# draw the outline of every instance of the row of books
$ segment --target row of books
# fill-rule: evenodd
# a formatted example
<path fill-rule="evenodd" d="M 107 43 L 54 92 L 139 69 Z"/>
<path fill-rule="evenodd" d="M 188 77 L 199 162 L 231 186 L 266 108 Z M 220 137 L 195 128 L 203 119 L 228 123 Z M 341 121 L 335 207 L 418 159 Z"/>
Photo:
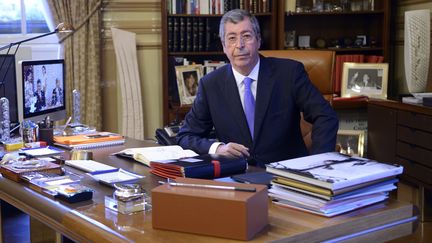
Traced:
<path fill-rule="evenodd" d="M 255 13 L 265 13 L 270 11 L 271 0 L 167 0 L 167 9 L 169 14 L 188 14 L 192 15 L 215 14 L 223 14 L 230 10 L 239 8 L 243 9 L 247 8 L 250 12 Z"/>
<path fill-rule="evenodd" d="M 403 167 L 397 165 L 393 165 L 382 163 L 364 158 L 352 157 L 335 152 L 331 152 L 267 164 L 266 171 L 274 175 L 269 191 L 269 195 L 275 204 L 328 217 L 337 215 L 362 207 L 382 201 L 388 198 L 389 191 L 396 190 L 397 176 L 403 172 Z"/>
<path fill-rule="evenodd" d="M 334 89 L 334 93 L 339 94 L 341 93 L 341 87 L 343 71 L 343 67 L 344 63 L 348 62 L 361 63 L 383 63 L 384 59 L 384 57 L 382 56 L 374 55 L 352 54 L 348 54 L 350 55 L 336 55 L 334 74 L 334 86 L 333 84 Z"/>
<path fill-rule="evenodd" d="M 212 18 L 177 17 L 168 17 L 168 50 L 171 52 L 186 52 L 209 51 L 221 51 L 222 47 L 219 39 L 218 28 L 219 22 Z"/>

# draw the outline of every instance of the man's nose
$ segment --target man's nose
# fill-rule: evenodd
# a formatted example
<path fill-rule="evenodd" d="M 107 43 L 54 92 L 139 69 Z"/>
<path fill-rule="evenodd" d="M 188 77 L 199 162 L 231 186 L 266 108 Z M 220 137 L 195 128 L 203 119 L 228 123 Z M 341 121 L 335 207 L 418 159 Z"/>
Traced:
<path fill-rule="evenodd" d="M 235 46 L 238 48 L 240 48 L 244 47 L 245 42 L 243 38 L 241 37 L 239 37 L 236 42 Z"/>

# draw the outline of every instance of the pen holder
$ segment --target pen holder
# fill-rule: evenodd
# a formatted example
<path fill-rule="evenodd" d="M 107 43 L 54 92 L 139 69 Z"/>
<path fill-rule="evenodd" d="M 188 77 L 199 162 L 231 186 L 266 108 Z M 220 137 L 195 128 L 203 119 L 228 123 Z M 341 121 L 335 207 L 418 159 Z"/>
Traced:
<path fill-rule="evenodd" d="M 39 140 L 41 141 L 45 141 L 48 145 L 52 145 L 53 143 L 53 132 L 54 132 L 53 128 L 39 128 Z"/>

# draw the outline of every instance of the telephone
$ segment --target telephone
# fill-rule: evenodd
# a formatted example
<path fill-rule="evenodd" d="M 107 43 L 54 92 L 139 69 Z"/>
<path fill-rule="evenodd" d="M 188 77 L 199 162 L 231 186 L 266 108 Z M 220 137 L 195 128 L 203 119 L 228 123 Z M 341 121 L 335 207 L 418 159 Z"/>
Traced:
<path fill-rule="evenodd" d="M 158 128 L 155 132 L 155 136 L 159 144 L 164 145 L 176 145 L 176 138 L 175 138 L 180 129 L 183 124 L 182 122 L 178 123 L 173 122 L 169 125 L 162 128 Z M 214 128 L 209 134 L 209 138 L 214 139 L 216 139 L 216 136 Z"/>
<path fill-rule="evenodd" d="M 176 140 L 175 137 L 179 131 L 181 126 L 181 124 L 177 125 L 175 125 L 165 126 L 166 127 L 156 129 L 155 136 L 159 144 L 164 145 L 174 145 L 176 144 Z"/>

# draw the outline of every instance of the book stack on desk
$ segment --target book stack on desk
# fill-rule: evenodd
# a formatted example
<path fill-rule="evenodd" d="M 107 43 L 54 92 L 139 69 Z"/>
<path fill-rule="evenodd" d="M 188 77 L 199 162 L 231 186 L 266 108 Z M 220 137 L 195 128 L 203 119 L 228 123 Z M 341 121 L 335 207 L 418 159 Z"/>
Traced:
<path fill-rule="evenodd" d="M 102 147 L 119 145 L 124 144 L 125 140 L 124 137 L 118 134 L 106 132 L 97 132 L 99 133 L 88 134 L 69 136 L 54 136 L 54 144 L 68 149 L 89 149 Z"/>
<path fill-rule="evenodd" d="M 266 170 L 276 176 L 272 181 L 272 187 L 269 191 L 269 195 L 275 204 L 308 212 L 324 216 L 331 217 L 337 215 L 362 207 L 382 201 L 388 198 L 388 193 L 396 188 L 397 176 L 403 172 L 403 166 L 386 164 L 363 158 L 351 157 L 335 152 L 331 152 L 272 163 L 268 164 Z"/>

